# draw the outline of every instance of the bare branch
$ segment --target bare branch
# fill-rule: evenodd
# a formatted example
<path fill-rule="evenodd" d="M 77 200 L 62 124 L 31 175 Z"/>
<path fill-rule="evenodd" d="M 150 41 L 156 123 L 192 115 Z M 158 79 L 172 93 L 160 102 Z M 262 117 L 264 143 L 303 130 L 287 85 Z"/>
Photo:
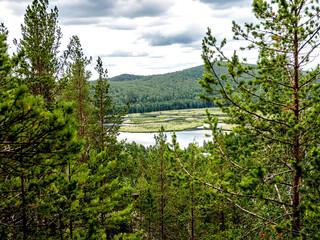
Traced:
<path fill-rule="evenodd" d="M 278 195 L 279 200 L 282 201 L 282 199 L 278 188 L 276 184 L 274 185 Z M 288 215 L 288 212 L 285 206 L 286 205 L 282 205 L 283 208 L 286 214 Z"/>
<path fill-rule="evenodd" d="M 310 42 L 319 31 L 320 29 L 320 27 L 318 27 L 306 42 L 298 49 L 298 53 Z"/>
<path fill-rule="evenodd" d="M 265 179 L 264 178 L 264 182 L 266 182 L 272 179 L 277 176 L 288 173 L 293 172 L 293 170 L 288 170 L 286 171 L 285 171 L 271 175 L 271 176 Z"/>
<path fill-rule="evenodd" d="M 253 232 L 267 225 L 268 224 L 270 224 L 270 222 L 266 222 L 254 228 L 249 231 L 243 236 L 242 235 L 243 240 L 245 238 Z M 272 220 L 271 224 L 276 225 L 278 224 L 275 224 L 275 221 L 282 218 L 286 216 L 291 216 L 292 214 L 293 213 L 288 214 L 290 213 L 279 216 L 276 218 Z"/>

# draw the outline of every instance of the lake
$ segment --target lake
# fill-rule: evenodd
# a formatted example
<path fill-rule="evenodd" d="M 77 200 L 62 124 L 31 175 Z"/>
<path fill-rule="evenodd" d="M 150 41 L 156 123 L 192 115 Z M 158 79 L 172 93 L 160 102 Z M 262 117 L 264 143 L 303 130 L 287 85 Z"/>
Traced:
<path fill-rule="evenodd" d="M 207 137 L 204 135 L 209 134 L 211 135 L 211 130 L 206 130 L 202 128 L 204 127 L 199 127 L 199 128 L 192 130 L 188 130 L 180 131 L 176 132 L 177 140 L 181 149 L 188 147 L 189 144 L 195 142 L 199 144 L 199 146 L 203 146 L 203 141 L 209 141 L 213 138 L 211 137 Z M 135 143 L 143 145 L 147 147 L 147 146 L 154 145 L 155 141 L 154 136 L 159 133 L 138 133 L 124 132 L 120 132 L 120 134 L 117 139 L 120 141 L 122 140 L 126 140 L 130 143 L 134 141 Z M 171 143 L 172 141 L 172 136 L 173 132 L 163 132 L 166 134 L 167 138 L 167 142 Z M 219 127 L 225 124 L 223 123 L 218 123 L 218 127 Z"/>

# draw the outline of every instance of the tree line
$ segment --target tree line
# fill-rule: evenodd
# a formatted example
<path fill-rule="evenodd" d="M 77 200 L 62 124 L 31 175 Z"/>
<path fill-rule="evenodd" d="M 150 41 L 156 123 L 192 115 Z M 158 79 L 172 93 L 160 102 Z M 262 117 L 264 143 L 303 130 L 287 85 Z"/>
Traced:
<path fill-rule="evenodd" d="M 214 107 L 214 103 L 202 101 L 198 96 L 199 93 L 203 93 L 203 90 L 196 80 L 201 77 L 204 70 L 204 65 L 172 73 L 158 75 L 144 76 L 138 76 L 125 74 L 109 79 L 110 85 L 110 95 L 112 99 L 117 106 L 120 106 L 129 102 L 130 104 L 130 108 L 129 113 L 138 113 L 167 110 Z M 225 67 L 221 67 L 221 71 L 226 71 Z"/>
<path fill-rule="evenodd" d="M 8 46 L 6 42 L 8 31 L 2 23 L 0 30 L 0 66 L 1 72 L 0 137 L 0 239 L 115 239 L 117 234 L 126 233 L 135 235 L 130 227 L 130 216 L 132 207 L 129 198 L 125 198 L 123 192 L 130 193 L 130 188 L 119 179 L 118 164 L 125 159 L 118 156 L 121 148 L 116 138 L 121 119 L 127 112 L 127 107 L 116 110 L 108 94 L 109 86 L 106 79 L 107 72 L 104 68 L 101 58 L 98 58 L 95 69 L 100 76 L 91 96 L 89 79 L 92 74 L 85 69 L 93 59 L 84 55 L 79 38 L 75 35 L 71 38 L 66 50 L 58 56 L 62 34 L 58 22 L 58 8 L 48 9 L 48 0 L 35 0 L 27 7 L 22 28 L 22 40 L 14 40 L 18 51 L 11 57 L 7 54 Z"/>
<path fill-rule="evenodd" d="M 129 113 L 139 113 L 157 111 L 172 110 L 181 109 L 217 107 L 213 101 L 203 101 L 198 95 L 206 93 L 197 80 L 201 78 L 203 74 L 206 70 L 204 65 L 199 66 L 171 73 L 147 76 L 142 76 L 126 74 L 120 75 L 109 79 L 110 87 L 110 95 L 114 103 L 119 107 L 129 102 L 130 106 Z M 224 74 L 228 74 L 228 68 L 223 60 L 220 64 L 215 64 L 215 69 L 218 75 Z M 213 95 L 218 96 L 219 92 L 218 88 L 214 87 Z M 247 76 L 241 76 L 242 80 L 247 81 L 249 77 Z M 95 81 L 91 81 L 93 87 L 95 85 Z"/>

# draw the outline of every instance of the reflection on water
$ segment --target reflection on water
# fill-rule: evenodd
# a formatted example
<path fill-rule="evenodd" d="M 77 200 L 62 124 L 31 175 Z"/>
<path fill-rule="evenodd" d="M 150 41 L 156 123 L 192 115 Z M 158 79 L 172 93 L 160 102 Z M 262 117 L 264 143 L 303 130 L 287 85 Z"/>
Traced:
<path fill-rule="evenodd" d="M 199 144 L 199 146 L 203 146 L 203 141 L 209 141 L 213 138 L 204 136 L 207 134 L 211 134 L 211 130 L 203 130 L 203 127 L 201 127 L 196 130 L 188 130 L 176 132 L 177 140 L 181 149 L 186 148 L 190 143 L 195 142 Z M 155 143 L 154 135 L 159 134 L 157 133 L 138 133 L 120 132 L 120 134 L 118 137 L 118 141 L 125 140 L 130 143 L 134 141 L 138 144 L 143 144 L 141 145 L 147 146 L 154 145 Z M 165 132 L 165 133 L 167 137 L 167 142 L 171 143 L 172 141 L 172 132 Z M 222 126 L 224 124 L 218 124 L 218 127 Z"/>

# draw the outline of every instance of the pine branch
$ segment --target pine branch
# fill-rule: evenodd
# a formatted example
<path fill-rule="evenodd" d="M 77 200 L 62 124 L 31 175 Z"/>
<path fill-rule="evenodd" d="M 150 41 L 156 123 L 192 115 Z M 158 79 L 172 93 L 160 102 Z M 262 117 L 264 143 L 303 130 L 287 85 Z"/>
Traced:
<path fill-rule="evenodd" d="M 239 109 L 240 109 L 251 115 L 255 116 L 258 118 L 265 120 L 265 121 L 278 123 L 282 125 L 289 126 L 286 122 L 274 120 L 275 119 L 269 119 L 259 115 L 259 114 L 253 112 L 243 108 L 238 104 L 227 94 L 225 89 L 222 83 L 220 78 L 217 75 L 213 67 L 213 65 L 214 64 L 210 63 L 210 68 L 215 77 L 218 81 L 223 93 L 223 94 L 228 101 L 229 101 L 235 106 Z M 208 60 L 208 56 L 206 56 L 207 58 Z"/>
<path fill-rule="evenodd" d="M 275 220 L 276 222 L 277 220 L 287 216 L 291 216 L 292 214 L 293 213 L 288 214 L 290 213 L 279 216 L 275 218 L 270 222 L 266 222 L 254 228 L 249 231 L 243 236 L 242 237 L 243 239 L 248 237 L 251 233 L 269 224 L 276 225 L 278 224 L 275 224 Z"/>
<path fill-rule="evenodd" d="M 216 190 L 221 194 L 228 194 L 240 197 L 250 198 L 252 199 L 256 199 L 256 196 L 246 195 L 238 193 L 230 192 L 232 191 L 225 190 L 219 187 L 217 187 L 202 180 L 196 177 L 195 177 L 191 174 L 188 171 L 183 165 L 176 153 L 176 157 L 179 163 L 179 164 L 186 174 L 191 178 L 198 181 L 207 186 Z M 282 205 L 286 205 L 291 207 L 292 205 L 278 200 L 266 197 L 262 197 L 261 199 L 274 202 Z M 256 215 L 258 217 L 262 219 L 267 220 L 267 219 L 261 217 L 255 214 L 248 211 L 249 210 L 244 210 L 246 211 L 252 215 Z M 232 200 L 231 201 L 235 204 Z M 241 209 L 240 205 L 239 208 Z M 228 197 L 227 198 L 228 200 Z"/>

